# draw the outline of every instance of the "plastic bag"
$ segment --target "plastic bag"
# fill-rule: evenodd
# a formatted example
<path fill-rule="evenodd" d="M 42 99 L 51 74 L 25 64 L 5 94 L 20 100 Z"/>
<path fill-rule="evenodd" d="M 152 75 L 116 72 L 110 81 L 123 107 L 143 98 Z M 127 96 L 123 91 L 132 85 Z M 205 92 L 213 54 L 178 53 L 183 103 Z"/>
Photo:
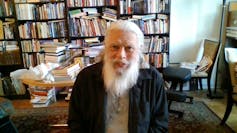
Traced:
<path fill-rule="evenodd" d="M 12 82 L 13 85 L 16 91 L 16 94 L 21 95 L 25 94 L 26 92 L 26 91 L 25 87 L 21 81 L 21 76 L 29 71 L 26 69 L 18 69 L 18 70 L 11 72 L 10 75 Z"/>

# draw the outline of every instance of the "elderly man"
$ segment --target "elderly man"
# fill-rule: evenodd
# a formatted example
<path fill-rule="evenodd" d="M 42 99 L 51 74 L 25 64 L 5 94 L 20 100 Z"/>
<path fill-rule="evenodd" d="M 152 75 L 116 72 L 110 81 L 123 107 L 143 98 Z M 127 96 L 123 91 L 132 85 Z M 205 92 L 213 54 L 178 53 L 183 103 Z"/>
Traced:
<path fill-rule="evenodd" d="M 104 42 L 105 42 L 105 48 L 103 52 L 103 56 L 101 62 L 95 64 L 85 68 L 79 73 L 73 87 L 69 108 L 69 113 L 68 124 L 72 132 L 87 133 L 151 133 L 168 132 L 168 111 L 166 93 L 164 87 L 164 82 L 159 72 L 154 68 L 146 64 L 142 57 L 143 57 L 142 50 L 144 42 L 144 35 L 138 26 L 133 22 L 122 20 L 113 23 L 107 29 Z"/>

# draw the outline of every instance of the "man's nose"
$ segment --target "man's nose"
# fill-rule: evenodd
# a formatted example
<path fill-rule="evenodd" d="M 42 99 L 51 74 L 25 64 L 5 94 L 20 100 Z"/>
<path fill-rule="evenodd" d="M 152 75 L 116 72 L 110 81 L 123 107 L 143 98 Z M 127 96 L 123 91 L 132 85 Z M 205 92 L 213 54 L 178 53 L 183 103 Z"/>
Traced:
<path fill-rule="evenodd" d="M 126 57 L 126 52 L 124 47 L 121 47 L 119 51 L 119 57 L 122 59 Z"/>

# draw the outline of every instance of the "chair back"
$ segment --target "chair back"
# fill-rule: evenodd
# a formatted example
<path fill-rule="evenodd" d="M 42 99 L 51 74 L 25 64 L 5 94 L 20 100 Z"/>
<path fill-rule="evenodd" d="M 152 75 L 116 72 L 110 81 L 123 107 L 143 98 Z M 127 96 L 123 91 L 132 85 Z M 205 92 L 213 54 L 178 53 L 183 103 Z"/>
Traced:
<path fill-rule="evenodd" d="M 210 39 L 205 39 L 204 42 L 204 51 L 203 56 L 210 57 L 213 63 L 212 64 L 210 67 L 207 71 L 209 73 L 211 73 L 214 65 L 217 60 L 220 46 L 218 41 L 208 40 Z"/>

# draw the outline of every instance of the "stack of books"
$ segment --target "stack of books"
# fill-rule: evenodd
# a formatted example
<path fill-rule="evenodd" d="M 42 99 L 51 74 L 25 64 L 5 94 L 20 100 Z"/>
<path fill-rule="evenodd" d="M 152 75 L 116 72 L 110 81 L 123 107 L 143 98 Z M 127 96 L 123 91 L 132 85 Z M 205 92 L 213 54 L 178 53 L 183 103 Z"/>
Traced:
<path fill-rule="evenodd" d="M 237 38 L 237 27 L 226 27 L 226 36 L 229 37 Z"/>
<path fill-rule="evenodd" d="M 103 12 L 103 14 L 102 18 L 106 19 L 107 20 L 113 21 L 117 21 L 117 11 L 113 9 L 107 8 L 105 8 Z"/>
<path fill-rule="evenodd" d="M 47 89 L 49 88 L 41 88 L 33 87 L 35 88 L 30 88 L 30 92 L 32 97 L 30 101 L 31 102 L 33 107 L 46 107 L 51 103 L 56 102 L 56 95 L 55 88 Z"/>
<path fill-rule="evenodd" d="M 60 63 L 66 60 L 66 56 L 65 51 L 67 47 L 66 44 L 62 43 L 53 43 L 49 44 L 44 44 L 40 45 L 41 49 L 45 52 L 45 62 L 48 63 L 48 62 L 55 63 Z"/>
<path fill-rule="evenodd" d="M 0 21 L 0 39 L 13 39 L 14 37 L 14 30 L 15 20 L 10 18 L 6 18 L 4 22 L 1 20 Z"/>
<path fill-rule="evenodd" d="M 79 18 L 83 16 L 86 16 L 88 14 L 86 12 L 82 12 L 81 9 L 73 9 L 75 10 L 70 10 L 69 12 L 70 18 Z"/>
<path fill-rule="evenodd" d="M 54 81 L 61 81 L 74 80 L 81 69 L 81 68 L 79 63 L 73 63 L 73 64 L 63 67 L 59 67 L 53 70 L 52 69 L 53 78 L 54 76 Z"/>

